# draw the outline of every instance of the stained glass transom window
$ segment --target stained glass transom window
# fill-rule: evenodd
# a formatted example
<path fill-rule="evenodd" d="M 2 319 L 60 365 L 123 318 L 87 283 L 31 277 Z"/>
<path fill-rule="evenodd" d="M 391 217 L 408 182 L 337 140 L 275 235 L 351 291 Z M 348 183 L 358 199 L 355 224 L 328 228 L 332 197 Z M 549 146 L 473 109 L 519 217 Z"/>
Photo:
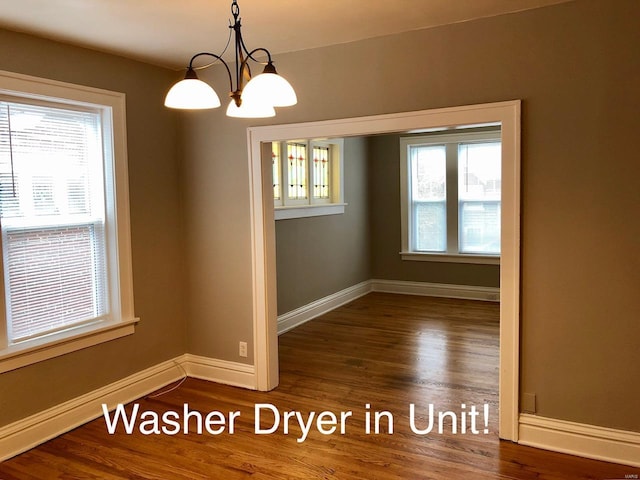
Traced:
<path fill-rule="evenodd" d="M 322 146 L 313 146 L 313 153 L 314 184 L 313 195 L 315 199 L 329 199 L 330 197 L 329 177 L 330 171 L 330 163 L 329 159 L 330 153 L 330 147 Z"/>
<path fill-rule="evenodd" d="M 272 142 L 272 172 L 274 195 L 274 200 L 281 200 L 282 196 L 280 166 L 280 142 Z"/>
<path fill-rule="evenodd" d="M 292 200 L 307 199 L 307 162 L 306 158 L 307 148 L 306 144 L 296 143 L 287 143 L 288 175 L 288 185 L 289 189 L 288 196 Z"/>
<path fill-rule="evenodd" d="M 344 198 L 343 165 L 344 139 L 292 139 L 271 142 L 271 161 L 275 214 L 275 220 L 338 214 L 344 213 Z"/>

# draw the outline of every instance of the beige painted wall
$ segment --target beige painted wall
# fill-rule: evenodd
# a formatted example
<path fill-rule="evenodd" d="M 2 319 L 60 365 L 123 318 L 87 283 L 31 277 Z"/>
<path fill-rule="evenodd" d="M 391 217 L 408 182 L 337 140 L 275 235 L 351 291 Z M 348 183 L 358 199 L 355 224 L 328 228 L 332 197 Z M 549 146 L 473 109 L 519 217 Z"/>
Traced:
<path fill-rule="evenodd" d="M 276 221 L 277 292 L 278 314 L 286 313 L 316 300 L 367 280 L 371 278 L 370 253 L 368 181 L 369 174 L 366 138 L 346 138 L 344 144 L 344 186 L 346 207 L 344 214 Z"/>
<path fill-rule="evenodd" d="M 126 93 L 128 147 L 135 313 L 142 319 L 133 335 L 0 375 L 0 425 L 4 425 L 120 379 L 183 353 L 186 347 L 186 334 L 184 304 L 184 268 L 178 157 L 179 133 L 177 117 L 162 106 L 162 99 L 173 77 L 171 72 L 125 59 L 0 30 L 0 69 L 117 91 Z"/>
<path fill-rule="evenodd" d="M 382 135 L 368 137 L 368 148 L 371 165 L 370 169 L 371 243 L 371 265 L 373 278 L 380 279 L 424 282 L 489 287 L 500 287 L 500 269 L 498 265 L 487 265 L 414 261 L 403 261 L 399 254 L 402 247 L 401 236 L 400 155 L 400 135 Z"/>
<path fill-rule="evenodd" d="M 640 363 L 637 359 L 637 340 L 640 336 L 640 299 L 638 287 L 640 225 L 636 220 L 640 205 L 637 181 L 640 171 L 634 139 L 638 128 L 639 33 L 640 3 L 634 0 L 580 0 L 546 8 L 342 45 L 276 56 L 277 68 L 296 86 L 300 102 L 295 108 L 280 110 L 274 124 L 368 115 L 515 99 L 523 99 L 522 134 L 522 390 L 537 394 L 539 414 L 549 417 L 630 430 L 640 431 L 637 400 L 640 396 Z M 222 109 L 212 112 L 184 115 L 188 142 L 184 171 L 189 279 L 189 316 L 188 349 L 194 353 L 237 362 L 237 341 L 252 339 L 250 234 L 246 126 L 266 123 L 225 118 Z M 218 86 L 227 82 L 218 70 L 211 75 Z"/>

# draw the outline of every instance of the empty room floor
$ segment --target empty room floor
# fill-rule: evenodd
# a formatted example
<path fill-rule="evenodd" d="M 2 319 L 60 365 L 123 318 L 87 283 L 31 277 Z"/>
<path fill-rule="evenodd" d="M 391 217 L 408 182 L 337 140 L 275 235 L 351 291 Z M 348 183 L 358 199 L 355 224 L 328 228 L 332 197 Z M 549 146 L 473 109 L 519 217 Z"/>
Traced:
<path fill-rule="evenodd" d="M 175 389 L 161 395 L 146 397 L 126 406 L 127 419 L 137 404 L 138 420 L 127 434 L 121 417 L 114 434 L 110 434 L 104 416 L 0 465 L 0 479 L 238 479 L 481 479 L 613 479 L 636 473 L 638 469 L 525 447 L 498 440 L 498 393 L 499 305 L 495 303 L 372 293 L 279 336 L 280 384 L 273 392 L 256 392 L 190 378 Z M 175 412 L 174 422 L 187 411 L 191 414 L 187 433 L 161 418 L 167 412 Z M 215 412 L 207 426 L 205 415 Z"/>

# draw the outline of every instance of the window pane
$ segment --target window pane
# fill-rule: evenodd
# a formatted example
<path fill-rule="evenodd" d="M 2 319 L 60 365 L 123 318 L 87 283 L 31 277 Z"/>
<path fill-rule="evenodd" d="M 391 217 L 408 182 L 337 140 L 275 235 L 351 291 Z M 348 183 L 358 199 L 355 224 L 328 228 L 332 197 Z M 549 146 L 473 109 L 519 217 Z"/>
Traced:
<path fill-rule="evenodd" d="M 306 144 L 291 143 L 287 143 L 287 156 L 289 164 L 288 166 L 289 192 L 288 197 L 291 199 L 307 199 L 307 169 L 306 148 Z"/>
<path fill-rule="evenodd" d="M 500 254 L 500 202 L 460 202 L 460 251 L 464 253 L 493 254 Z"/>
<path fill-rule="evenodd" d="M 313 195 L 315 199 L 329 199 L 329 158 L 330 148 L 323 146 L 313 146 L 313 176 L 314 184 Z"/>
<path fill-rule="evenodd" d="M 411 178 L 411 192 L 412 226 L 411 224 L 413 242 L 412 249 L 416 251 L 422 251 L 445 252 L 447 247 L 446 229 L 446 149 L 444 145 L 434 146 L 410 146 L 409 151 Z"/>
<path fill-rule="evenodd" d="M 280 142 L 272 142 L 272 174 L 274 194 L 274 200 L 281 200 L 281 191 L 280 168 Z"/>
<path fill-rule="evenodd" d="M 459 145 L 458 160 L 459 208 L 459 223 L 460 253 L 496 254 L 500 254 L 500 228 L 501 220 L 500 216 L 501 174 L 501 149 L 499 141 L 489 143 L 463 144 Z"/>
<path fill-rule="evenodd" d="M 100 114 L 96 112 L 0 101 L 0 207 L 5 275 L 6 316 L 10 341 L 17 342 L 97 319 L 107 314 L 108 307 L 103 172 Z"/>
<path fill-rule="evenodd" d="M 414 212 L 413 223 L 415 227 L 414 232 L 414 251 L 437 252 L 445 252 L 447 247 L 446 242 L 446 202 L 415 202 L 413 205 Z"/>

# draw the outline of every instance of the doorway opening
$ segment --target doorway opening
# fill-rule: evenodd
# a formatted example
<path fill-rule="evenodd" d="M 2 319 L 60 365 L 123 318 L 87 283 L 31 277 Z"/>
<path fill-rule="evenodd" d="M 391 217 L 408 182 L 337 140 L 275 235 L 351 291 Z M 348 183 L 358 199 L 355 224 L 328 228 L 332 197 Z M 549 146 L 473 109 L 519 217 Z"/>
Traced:
<path fill-rule="evenodd" d="M 269 390 L 278 386 L 278 357 L 275 249 L 275 230 L 271 176 L 271 162 L 263 162 L 262 157 L 271 159 L 270 142 L 297 138 L 331 138 L 403 132 L 411 132 L 499 124 L 501 128 L 502 170 L 502 184 L 500 296 L 499 437 L 517 442 L 518 427 L 520 272 L 520 101 L 512 101 L 328 121 L 258 127 L 248 129 L 249 169 L 251 188 L 251 211 L 255 384 L 258 390 Z"/>

